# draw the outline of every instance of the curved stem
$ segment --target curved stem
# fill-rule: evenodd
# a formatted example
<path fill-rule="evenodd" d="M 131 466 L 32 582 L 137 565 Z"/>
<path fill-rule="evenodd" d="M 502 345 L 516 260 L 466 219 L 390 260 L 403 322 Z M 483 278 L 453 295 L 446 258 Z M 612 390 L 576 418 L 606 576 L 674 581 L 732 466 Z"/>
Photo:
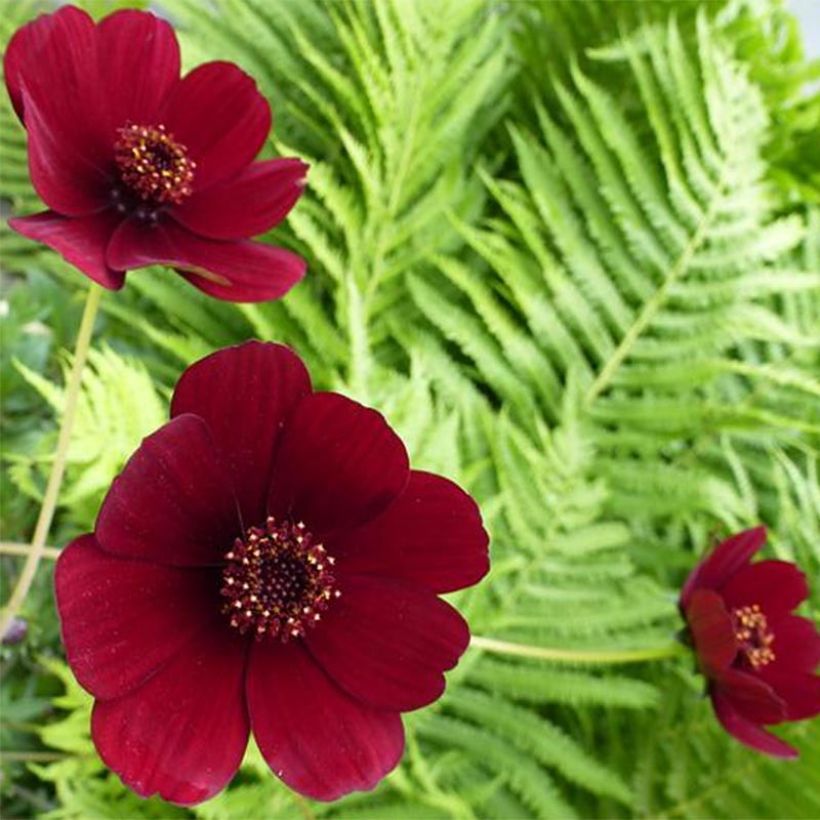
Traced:
<path fill-rule="evenodd" d="M 10 599 L 0 619 L 0 635 L 4 634 L 8 625 L 17 614 L 24 602 L 34 579 L 40 561 L 44 554 L 46 539 L 52 522 L 65 469 L 69 443 L 73 427 L 82 374 L 91 340 L 95 318 L 103 291 L 101 287 L 92 283 L 88 292 L 75 346 L 74 357 L 66 388 L 62 418 L 55 455 L 32 540 L 24 565 Z"/>
<path fill-rule="evenodd" d="M 561 663 L 574 664 L 623 664 L 655 660 L 674 657 L 686 654 L 686 647 L 676 642 L 662 646 L 644 649 L 612 650 L 576 650 L 546 647 L 509 642 L 480 636 L 471 636 L 470 647 L 490 652 L 528 657 Z"/>

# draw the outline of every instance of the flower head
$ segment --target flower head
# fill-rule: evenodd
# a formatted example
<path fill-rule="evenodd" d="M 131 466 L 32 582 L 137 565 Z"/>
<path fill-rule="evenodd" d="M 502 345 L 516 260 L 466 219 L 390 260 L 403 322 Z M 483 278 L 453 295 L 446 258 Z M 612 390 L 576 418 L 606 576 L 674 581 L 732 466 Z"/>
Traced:
<path fill-rule="evenodd" d="M 809 595 L 805 577 L 793 563 L 770 560 L 751 563 L 750 558 L 764 545 L 766 534 L 763 526 L 734 535 L 724 541 L 692 571 L 680 596 L 680 607 L 686 619 L 701 671 L 708 678 L 708 689 L 716 715 L 725 729 L 745 745 L 773 756 L 797 757 L 796 750 L 761 727 L 809 718 L 820 713 L 820 677 L 812 674 L 820 661 L 820 637 L 812 621 L 791 613 Z"/>
<path fill-rule="evenodd" d="M 280 297 L 302 278 L 306 267 L 302 259 L 288 251 L 248 239 L 281 223 L 301 194 L 307 166 L 295 157 L 253 162 L 269 134 L 272 112 L 250 76 L 228 62 L 206 62 L 180 79 L 180 51 L 171 25 L 148 12 L 121 9 L 95 24 L 85 12 L 69 5 L 26 24 L 13 35 L 4 57 L 5 80 L 11 101 L 27 132 L 30 180 L 50 210 L 8 222 L 18 233 L 51 246 L 96 283 L 113 290 L 123 286 L 126 271 L 153 264 L 170 265 L 199 289 L 222 300 L 250 302 Z"/>
<path fill-rule="evenodd" d="M 186 805 L 202 801 L 222 789 L 239 766 L 250 732 L 276 775 L 297 791 L 318 799 L 334 799 L 352 790 L 371 788 L 398 763 L 403 750 L 402 712 L 430 704 L 444 692 L 444 671 L 454 666 L 470 640 L 466 622 L 437 595 L 474 584 L 488 571 L 487 539 L 477 507 L 468 495 L 445 478 L 409 469 L 405 447 L 380 414 L 338 394 L 313 392 L 303 362 L 284 346 L 251 342 L 215 353 L 188 368 L 176 386 L 171 409 L 172 420 L 144 441 L 111 487 L 101 507 L 94 533 L 79 537 L 62 552 L 56 568 L 56 595 L 67 658 L 80 683 L 96 697 L 91 734 L 102 758 L 134 791 Z"/>

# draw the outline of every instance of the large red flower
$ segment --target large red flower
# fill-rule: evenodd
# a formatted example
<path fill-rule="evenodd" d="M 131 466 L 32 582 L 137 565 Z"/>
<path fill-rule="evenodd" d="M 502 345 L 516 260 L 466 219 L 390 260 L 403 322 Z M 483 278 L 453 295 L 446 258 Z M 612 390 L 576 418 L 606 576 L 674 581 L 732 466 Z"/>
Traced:
<path fill-rule="evenodd" d="M 763 526 L 734 535 L 724 541 L 692 571 L 683 588 L 680 600 L 701 669 L 709 682 L 709 692 L 716 715 L 725 729 L 745 745 L 773 756 L 796 757 L 798 751 L 761 727 L 809 718 L 820 713 L 820 678 L 812 673 L 820 662 L 820 637 L 812 621 L 792 614 L 792 610 L 808 597 L 808 590 L 804 574 L 792 563 L 770 560 L 751 563 L 750 558 L 764 545 L 766 534 Z"/>
<path fill-rule="evenodd" d="M 300 358 L 283 346 L 251 342 L 215 353 L 188 368 L 177 385 L 172 402 L 172 420 L 144 441 L 111 487 L 98 516 L 95 532 L 76 539 L 61 554 L 56 571 L 56 594 L 67 658 L 80 683 L 96 697 L 91 732 L 102 759 L 136 792 L 187 805 L 202 801 L 224 788 L 241 761 L 250 731 L 274 772 L 292 788 L 313 798 L 330 800 L 356 789 L 370 789 L 398 763 L 404 745 L 400 713 L 427 705 L 443 694 L 444 671 L 453 667 L 469 642 L 468 624 L 437 595 L 474 584 L 488 572 L 487 538 L 475 502 L 450 480 L 410 469 L 404 446 L 380 414 L 338 394 L 314 392 Z"/>
<path fill-rule="evenodd" d="M 279 298 L 303 277 L 306 263 L 287 250 L 248 240 L 281 222 L 299 198 L 307 168 L 299 159 L 285 158 L 254 162 L 271 128 L 271 111 L 252 79 L 232 63 L 208 62 L 180 78 L 180 50 L 172 27 L 152 14 L 133 10 L 117 11 L 95 24 L 86 13 L 69 5 L 25 25 L 12 37 L 4 57 L 5 80 L 10 98 L 27 131 L 29 167 L 33 185 L 50 210 L 8 222 L 18 233 L 51 246 L 91 279 L 109 289 L 121 288 L 127 271 L 156 263 L 171 266 L 198 288 L 222 300 L 250 302 Z"/>

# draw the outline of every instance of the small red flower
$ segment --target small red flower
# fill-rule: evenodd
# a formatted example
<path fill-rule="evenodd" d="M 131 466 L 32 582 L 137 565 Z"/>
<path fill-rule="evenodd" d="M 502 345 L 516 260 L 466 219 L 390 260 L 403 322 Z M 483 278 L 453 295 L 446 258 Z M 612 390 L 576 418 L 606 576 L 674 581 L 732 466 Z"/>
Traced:
<path fill-rule="evenodd" d="M 437 595 L 474 584 L 488 572 L 487 538 L 475 502 L 450 480 L 410 469 L 404 446 L 380 414 L 336 393 L 314 393 L 302 361 L 284 346 L 251 342 L 212 354 L 189 368 L 178 382 L 171 405 L 172 420 L 143 442 L 106 495 L 93 533 L 78 538 L 63 551 L 56 568 L 56 594 L 67 658 L 79 682 L 95 697 L 91 734 L 102 758 L 135 792 L 187 805 L 207 799 L 224 787 L 240 765 L 250 731 L 275 774 L 296 791 L 323 801 L 373 786 L 400 761 L 404 740 L 400 713 L 427 705 L 443 694 L 444 671 L 453 667 L 469 642 L 468 624 Z"/>
<path fill-rule="evenodd" d="M 248 240 L 280 223 L 301 195 L 307 167 L 300 159 L 285 158 L 253 162 L 271 130 L 271 111 L 252 79 L 235 65 L 224 62 L 207 62 L 180 79 L 180 50 L 172 27 L 152 14 L 133 10 L 117 11 L 95 24 L 85 11 L 69 6 L 39 17 L 16 31 L 4 56 L 5 81 L 13 105 L 27 131 L 29 168 L 33 185 L 50 210 L 8 222 L 20 234 L 50 246 L 95 282 L 109 289 L 121 289 L 127 270 L 154 264 L 169 265 L 202 291 L 223 300 L 249 302 L 279 298 L 304 276 L 305 262 L 287 250 Z"/>
<path fill-rule="evenodd" d="M 724 541 L 692 571 L 683 588 L 680 601 L 702 672 L 708 679 L 709 693 L 718 720 L 728 732 L 745 745 L 773 756 L 796 757 L 798 751 L 760 727 L 809 718 L 820 713 L 820 678 L 812 673 L 820 662 L 820 637 L 812 621 L 792 614 L 792 610 L 808 597 L 808 590 L 804 574 L 793 564 L 772 559 L 750 564 L 751 557 L 763 546 L 766 536 L 765 528 L 759 527 L 735 535 Z"/>

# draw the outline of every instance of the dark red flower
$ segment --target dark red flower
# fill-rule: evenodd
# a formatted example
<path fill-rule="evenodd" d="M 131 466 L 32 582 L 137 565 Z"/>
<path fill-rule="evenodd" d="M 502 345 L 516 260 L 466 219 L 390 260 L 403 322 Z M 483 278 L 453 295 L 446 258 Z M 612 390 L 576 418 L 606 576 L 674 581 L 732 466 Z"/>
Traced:
<path fill-rule="evenodd" d="M 27 132 L 30 177 L 49 211 L 8 221 L 17 232 L 50 246 L 95 282 L 112 290 L 123 286 L 126 271 L 153 264 L 170 265 L 199 289 L 222 300 L 249 302 L 279 298 L 304 276 L 305 262 L 287 250 L 248 240 L 281 222 L 300 196 L 307 167 L 300 159 L 285 158 L 254 162 L 270 131 L 272 112 L 251 78 L 232 63 L 204 63 L 180 79 L 180 51 L 173 28 L 152 14 L 133 10 L 117 11 L 95 24 L 85 12 L 69 5 L 24 25 L 11 39 L 4 57 L 5 80 L 12 103 Z"/>
<path fill-rule="evenodd" d="M 91 732 L 102 759 L 136 792 L 187 805 L 202 801 L 222 789 L 240 765 L 250 731 L 274 772 L 294 790 L 328 801 L 353 790 L 372 788 L 399 761 L 404 745 L 400 713 L 427 705 L 443 694 L 444 671 L 453 667 L 469 642 L 468 624 L 437 595 L 475 584 L 488 570 L 487 538 L 474 500 L 446 478 L 410 469 L 404 446 L 380 414 L 338 394 L 313 392 L 303 362 L 284 346 L 251 342 L 213 354 L 190 367 L 179 380 L 172 402 L 172 420 L 143 442 L 106 495 L 93 533 L 78 538 L 63 551 L 56 568 L 56 594 L 67 658 L 80 683 L 96 697 Z"/>
<path fill-rule="evenodd" d="M 692 571 L 683 588 L 680 601 L 701 670 L 708 680 L 708 689 L 716 715 L 725 729 L 744 745 L 774 756 L 796 757 L 798 751 L 761 727 L 810 718 L 820 713 L 820 678 L 812 673 L 820 662 L 820 637 L 812 621 L 792 614 L 792 610 L 808 597 L 808 589 L 804 575 L 794 564 L 774 559 L 751 563 L 750 558 L 765 544 L 766 528 L 758 527 L 735 535 L 724 541 Z"/>

